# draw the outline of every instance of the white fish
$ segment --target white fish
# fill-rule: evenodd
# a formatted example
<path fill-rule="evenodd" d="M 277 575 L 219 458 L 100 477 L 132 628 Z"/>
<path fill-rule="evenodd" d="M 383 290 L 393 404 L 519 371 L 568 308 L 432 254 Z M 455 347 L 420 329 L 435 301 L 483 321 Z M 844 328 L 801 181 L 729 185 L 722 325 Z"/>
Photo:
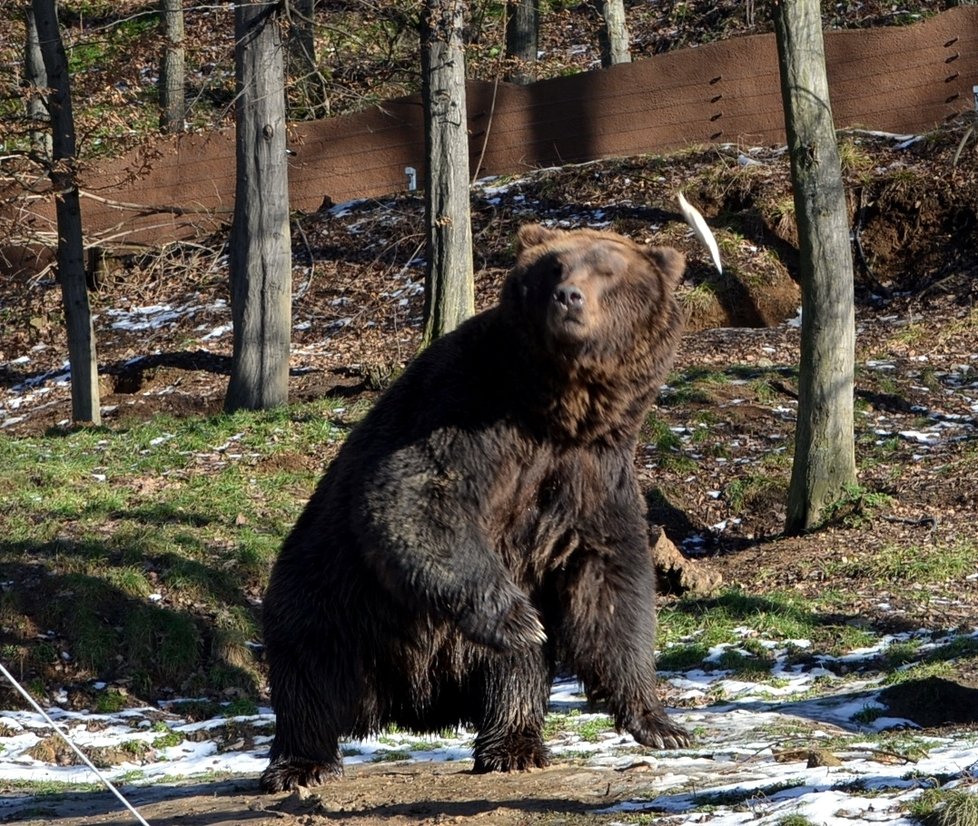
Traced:
<path fill-rule="evenodd" d="M 700 242 L 709 250 L 714 264 L 719 273 L 723 273 L 718 246 L 713 234 L 700 212 L 691 205 L 680 190 L 678 194 L 678 203 L 685 220 L 689 225 Z"/>

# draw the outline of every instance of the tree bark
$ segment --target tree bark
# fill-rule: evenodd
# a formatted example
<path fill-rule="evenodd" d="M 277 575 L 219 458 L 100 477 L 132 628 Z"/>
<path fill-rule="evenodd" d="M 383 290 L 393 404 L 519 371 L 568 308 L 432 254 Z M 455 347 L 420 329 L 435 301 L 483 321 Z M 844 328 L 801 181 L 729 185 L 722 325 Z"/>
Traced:
<path fill-rule="evenodd" d="M 172 133 L 184 132 L 186 116 L 185 87 L 185 48 L 184 44 L 185 32 L 182 0 L 162 0 L 160 23 L 164 44 L 160 73 L 159 89 L 161 114 L 160 125 L 162 131 Z"/>
<path fill-rule="evenodd" d="M 289 217 L 284 76 L 281 36 L 276 15 L 280 3 L 251 0 L 235 4 L 236 124 L 236 190 L 230 254 L 233 339 L 232 369 L 224 409 L 264 409 L 287 403 L 291 322 L 291 242 Z"/>
<path fill-rule="evenodd" d="M 56 197 L 56 218 L 58 230 L 57 264 L 66 321 L 71 376 L 72 418 L 75 423 L 101 424 L 95 339 L 85 276 L 82 226 L 78 187 L 76 180 L 76 144 L 67 60 L 59 28 L 55 0 L 32 0 L 32 8 L 50 92 L 47 103 L 52 125 L 52 162 L 49 174 Z"/>
<path fill-rule="evenodd" d="M 48 87 L 47 73 L 45 69 L 43 56 L 40 45 L 33 8 L 29 3 L 25 8 L 25 83 L 29 91 L 26 107 L 28 117 L 31 122 L 30 141 L 32 151 L 40 158 L 48 162 L 51 158 L 53 148 L 51 127 L 49 114 L 43 91 Z"/>
<path fill-rule="evenodd" d="M 510 82 L 525 85 L 536 81 L 536 64 L 538 52 L 539 12 L 539 0 L 508 0 L 506 7 L 506 55 L 512 67 L 507 74 L 505 79 Z"/>
<path fill-rule="evenodd" d="M 453 329 L 474 313 L 474 291 L 470 211 L 468 147 L 463 40 L 464 1 L 460 0 L 425 0 L 421 24 L 422 66 L 422 89 L 426 151 L 425 202 L 428 247 L 426 284 L 424 346 Z"/>
<path fill-rule="evenodd" d="M 329 116 L 329 104 L 325 80 L 318 66 L 315 43 L 315 0 L 290 0 L 290 25 L 287 43 L 289 75 L 294 88 L 294 98 L 297 102 L 298 115 L 319 118 Z"/>
<path fill-rule="evenodd" d="M 845 194 L 828 89 L 818 0 L 779 0 L 773 6 L 796 216 L 800 242 L 800 276 L 802 292 L 802 318 L 798 416 L 793 467 L 788 498 L 786 533 L 797 533 L 819 526 L 827 507 L 856 482 L 853 416 L 854 364 L 854 280 Z"/>
<path fill-rule="evenodd" d="M 600 0 L 600 11 L 603 23 L 599 33 L 602 66 L 606 68 L 613 65 L 631 62 L 628 31 L 623 0 Z"/>

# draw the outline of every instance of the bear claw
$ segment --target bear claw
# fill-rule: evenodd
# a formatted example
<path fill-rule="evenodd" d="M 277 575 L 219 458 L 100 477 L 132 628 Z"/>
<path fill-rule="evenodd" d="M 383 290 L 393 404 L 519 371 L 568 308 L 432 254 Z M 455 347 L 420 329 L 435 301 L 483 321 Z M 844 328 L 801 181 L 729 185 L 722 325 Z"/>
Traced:
<path fill-rule="evenodd" d="M 685 728 L 671 721 L 662 710 L 658 712 L 648 712 L 635 719 L 630 720 L 624 727 L 641 744 L 648 747 L 658 749 L 674 749 L 688 747 L 692 741 L 691 735 Z"/>

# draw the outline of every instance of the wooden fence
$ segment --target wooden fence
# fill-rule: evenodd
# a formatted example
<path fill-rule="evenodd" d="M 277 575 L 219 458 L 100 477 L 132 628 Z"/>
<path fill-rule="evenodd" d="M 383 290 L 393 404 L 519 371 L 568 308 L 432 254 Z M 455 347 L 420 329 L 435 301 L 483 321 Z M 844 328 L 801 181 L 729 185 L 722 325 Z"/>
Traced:
<path fill-rule="evenodd" d="M 467 88 L 472 172 L 480 158 L 478 175 L 510 174 L 540 167 L 600 158 L 662 152 L 703 144 L 777 145 L 785 142 L 775 36 L 758 34 L 668 53 L 611 68 L 543 81 L 524 87 L 473 81 Z M 959 7 L 912 26 L 826 32 L 825 41 L 831 100 L 837 126 L 910 133 L 925 132 L 975 109 L 972 87 L 978 83 L 978 7 Z M 82 204 L 87 244 L 99 244 L 111 239 L 146 243 L 185 237 L 229 219 L 234 197 L 234 130 L 161 139 L 152 146 L 88 171 L 80 184 L 87 195 Z M 422 181 L 424 161 L 421 102 L 417 96 L 390 101 L 360 113 L 290 126 L 290 196 L 293 209 L 315 212 L 327 198 L 334 202 L 384 196 L 408 188 L 405 167 L 413 167 Z M 25 205 L 36 228 L 53 231 L 54 211 L 49 199 Z M 183 214 L 157 212 L 166 206 L 179 207 Z"/>

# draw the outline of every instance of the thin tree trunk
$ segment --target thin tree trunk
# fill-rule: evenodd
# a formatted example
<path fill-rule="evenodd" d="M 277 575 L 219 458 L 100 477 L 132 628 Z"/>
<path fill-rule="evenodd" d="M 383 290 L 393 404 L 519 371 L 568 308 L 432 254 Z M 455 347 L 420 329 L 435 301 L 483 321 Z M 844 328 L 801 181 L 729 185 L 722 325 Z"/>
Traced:
<path fill-rule="evenodd" d="M 164 41 L 164 46 L 161 64 L 159 89 L 161 114 L 160 127 L 164 132 L 175 133 L 184 131 L 186 116 L 185 87 L 185 45 L 184 14 L 182 0 L 162 0 L 160 23 Z"/>
<path fill-rule="evenodd" d="M 621 63 L 627 63 L 631 61 L 628 31 L 623 0 L 600 0 L 600 11 L 603 23 L 599 33 L 602 67 L 607 67 Z"/>
<path fill-rule="evenodd" d="M 812 529 L 821 522 L 827 507 L 855 483 L 853 408 L 854 368 L 854 288 L 850 236 L 841 167 L 829 97 L 818 0 L 780 0 L 773 5 L 796 215 L 800 242 L 800 275 L 802 291 L 802 319 L 798 414 L 794 461 L 788 500 L 786 532 L 795 533 Z"/>
<path fill-rule="evenodd" d="M 298 108 L 305 111 L 314 118 L 321 118 L 329 115 L 329 104 L 325 80 L 319 69 L 316 55 L 314 18 L 315 8 L 315 0 L 289 0 L 291 22 L 287 42 L 289 74 L 295 88 L 295 96 L 298 100 Z"/>
<path fill-rule="evenodd" d="M 506 76 L 507 81 L 523 85 L 536 81 L 536 66 L 538 51 L 539 11 L 539 0 L 508 0 L 506 7 L 506 55 L 513 66 Z"/>
<path fill-rule="evenodd" d="M 82 225 L 76 174 L 76 145 L 67 61 L 58 23 L 55 0 L 32 0 L 32 7 L 50 91 L 48 101 L 52 127 L 52 161 L 50 176 L 56 197 L 56 217 L 58 230 L 57 263 L 66 320 L 72 391 L 72 418 L 75 423 L 101 423 L 95 339 L 85 277 Z"/>
<path fill-rule="evenodd" d="M 232 371 L 225 403 L 226 410 L 263 409 L 287 403 L 291 322 L 291 242 L 289 218 L 283 48 L 276 14 L 280 3 L 249 0 L 235 4 L 236 122 L 236 189 L 230 255 L 233 335 Z"/>
<path fill-rule="evenodd" d="M 26 106 L 28 118 L 31 122 L 30 140 L 32 151 L 42 159 L 50 161 L 53 147 L 50 119 L 43 91 L 48 87 L 47 75 L 40 46 L 33 8 L 29 3 L 25 9 L 26 36 L 25 41 L 25 81 L 30 90 Z"/>
<path fill-rule="evenodd" d="M 474 291 L 469 191 L 469 171 L 463 40 L 464 1 L 460 0 L 426 0 L 422 16 L 422 89 L 426 145 L 425 206 L 428 240 L 424 345 L 450 331 L 474 313 Z"/>

